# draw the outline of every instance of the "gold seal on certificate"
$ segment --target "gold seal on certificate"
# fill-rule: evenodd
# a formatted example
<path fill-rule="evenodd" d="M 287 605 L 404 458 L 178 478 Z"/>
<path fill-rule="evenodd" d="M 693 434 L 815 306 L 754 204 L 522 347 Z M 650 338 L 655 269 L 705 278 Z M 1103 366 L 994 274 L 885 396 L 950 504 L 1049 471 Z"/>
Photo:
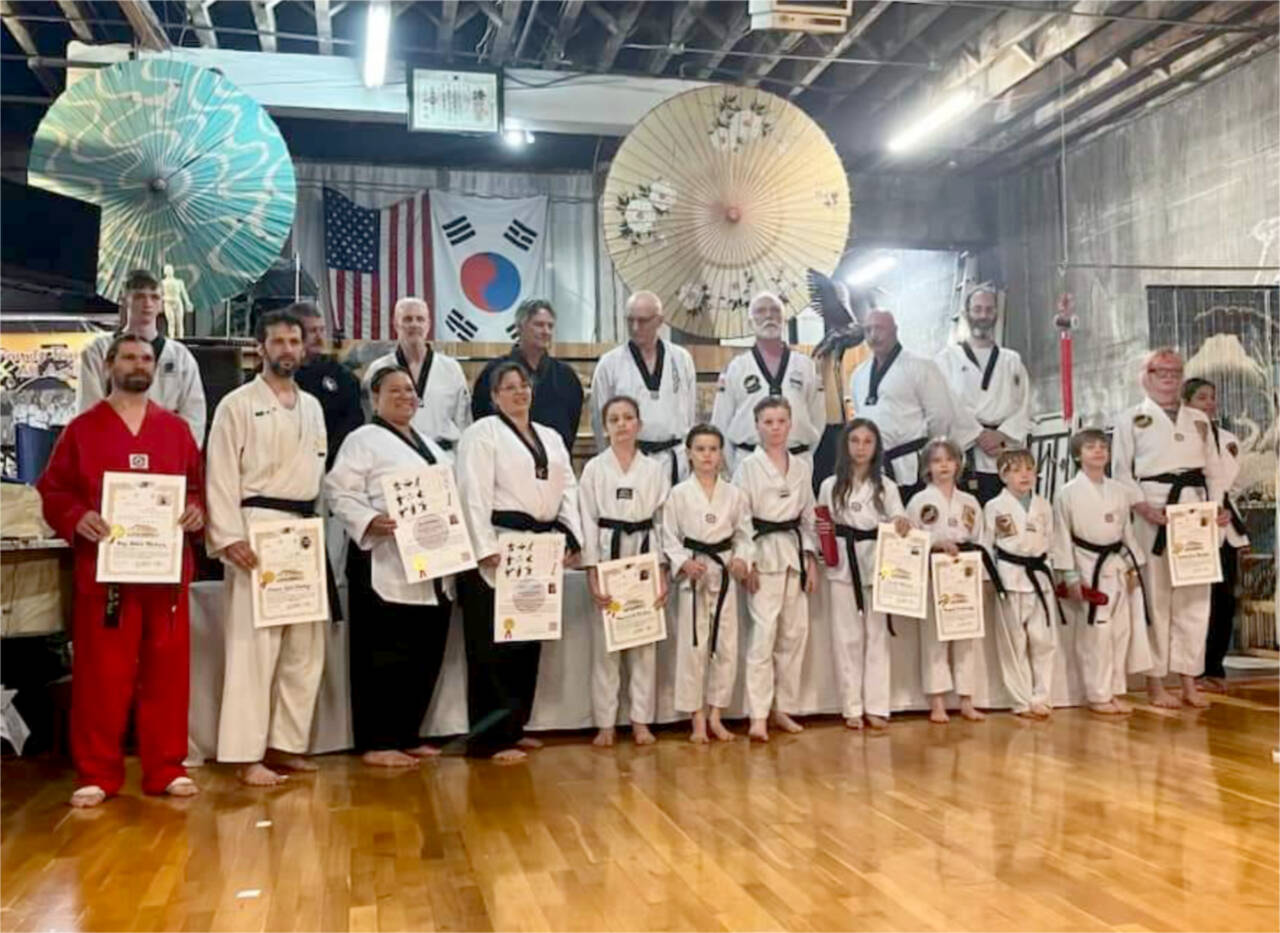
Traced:
<path fill-rule="evenodd" d="M 646 553 L 627 558 L 602 562 L 597 567 L 601 591 L 609 595 L 611 603 L 602 611 L 607 652 L 614 652 L 665 640 L 667 634 L 664 608 L 659 601 L 661 568 L 656 553 Z"/>
<path fill-rule="evenodd" d="M 938 641 L 946 641 L 979 638 L 984 636 L 982 566 L 981 553 L 972 551 L 963 551 L 954 557 L 943 554 L 934 554 L 932 561 L 933 594 Z"/>
<path fill-rule="evenodd" d="M 257 523 L 249 526 L 249 544 L 258 561 L 252 572 L 253 596 L 253 623 L 257 628 L 320 621 L 329 617 L 325 544 L 322 519 L 312 518 Z"/>
<path fill-rule="evenodd" d="M 899 536 L 892 522 L 879 524 L 875 553 L 874 578 L 872 585 L 872 609 L 876 612 L 919 619 L 927 617 L 929 534 L 916 528 L 904 536 Z"/>
<path fill-rule="evenodd" d="M 395 538 L 407 582 L 416 583 L 458 573 L 476 566 L 474 551 L 463 516 L 452 470 L 449 466 L 437 465 L 403 471 L 383 477 L 382 484 L 389 516 L 396 521 Z"/>
<path fill-rule="evenodd" d="M 98 545 L 96 580 L 102 583 L 181 583 L 183 548 L 183 533 L 178 523 L 185 508 L 186 492 L 186 476 L 178 475 L 108 471 L 103 474 L 102 517 L 111 528 L 110 537 Z"/>
<path fill-rule="evenodd" d="M 1169 505 L 1165 510 L 1167 521 L 1167 554 L 1172 585 L 1176 587 L 1221 582 L 1223 578 L 1219 546 L 1217 520 L 1218 505 L 1212 501 Z"/>
<path fill-rule="evenodd" d="M 566 537 L 560 533 L 502 533 L 498 539 L 500 561 L 495 574 L 494 601 L 494 642 L 508 641 L 557 640 L 561 638 L 561 613 L 563 593 L 563 558 Z"/>

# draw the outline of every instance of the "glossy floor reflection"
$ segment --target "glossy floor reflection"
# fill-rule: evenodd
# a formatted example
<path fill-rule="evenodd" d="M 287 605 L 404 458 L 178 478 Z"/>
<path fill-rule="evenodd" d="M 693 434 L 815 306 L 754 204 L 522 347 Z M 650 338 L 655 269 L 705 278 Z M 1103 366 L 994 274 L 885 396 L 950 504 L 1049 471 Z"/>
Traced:
<path fill-rule="evenodd" d="M 1277 742 L 1277 683 L 1237 685 L 1203 714 L 1142 708 L 1128 721 L 1104 721 L 1078 710 L 1059 710 L 1049 724 L 1025 724 L 1001 713 L 980 724 L 931 725 L 917 715 L 896 720 L 886 736 L 853 735 L 832 719 L 765 746 L 692 746 L 669 730 L 649 749 L 593 750 L 580 735 L 554 740 L 525 766 L 501 767 L 449 757 L 410 773 L 378 774 L 348 756 L 328 756 L 317 776 L 294 778 L 283 789 L 241 790 L 228 768 L 208 767 L 193 772 L 206 791 L 189 802 L 138 797 L 136 768 L 124 796 L 90 812 L 69 810 L 70 773 L 51 762 L 4 761 L 0 925 L 5 930 L 739 930 L 1276 930 L 1280 884 L 1280 770 L 1270 759 Z"/>

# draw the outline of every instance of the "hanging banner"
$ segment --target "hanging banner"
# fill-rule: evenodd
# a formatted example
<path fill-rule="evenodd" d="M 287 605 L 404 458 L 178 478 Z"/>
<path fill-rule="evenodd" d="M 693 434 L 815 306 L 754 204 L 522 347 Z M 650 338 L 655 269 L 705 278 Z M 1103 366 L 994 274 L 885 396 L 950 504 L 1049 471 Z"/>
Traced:
<path fill-rule="evenodd" d="M 543 296 L 548 199 L 544 196 L 519 199 L 479 198 L 432 191 L 430 200 L 435 268 L 435 333 L 444 340 L 507 342 L 515 336 L 514 312 L 522 300 Z"/>

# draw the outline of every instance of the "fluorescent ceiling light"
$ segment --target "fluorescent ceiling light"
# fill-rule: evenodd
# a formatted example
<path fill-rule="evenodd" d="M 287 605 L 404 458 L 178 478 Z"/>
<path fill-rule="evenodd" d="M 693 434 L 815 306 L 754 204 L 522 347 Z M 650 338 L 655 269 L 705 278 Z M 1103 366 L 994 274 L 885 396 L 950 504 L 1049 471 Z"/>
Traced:
<path fill-rule="evenodd" d="M 392 17 L 389 0 L 372 0 L 368 6 L 366 25 L 363 78 L 365 86 L 371 88 L 380 87 L 385 83 L 389 46 L 389 37 Z"/>
<path fill-rule="evenodd" d="M 973 90 L 965 89 L 954 93 L 925 115 L 889 140 L 887 147 L 890 152 L 901 153 L 916 146 L 920 141 L 968 111 L 976 102 L 977 96 Z"/>
<path fill-rule="evenodd" d="M 851 271 L 845 278 L 847 284 L 853 286 L 868 284 L 892 269 L 897 265 L 897 258 L 888 254 L 882 254 Z"/>

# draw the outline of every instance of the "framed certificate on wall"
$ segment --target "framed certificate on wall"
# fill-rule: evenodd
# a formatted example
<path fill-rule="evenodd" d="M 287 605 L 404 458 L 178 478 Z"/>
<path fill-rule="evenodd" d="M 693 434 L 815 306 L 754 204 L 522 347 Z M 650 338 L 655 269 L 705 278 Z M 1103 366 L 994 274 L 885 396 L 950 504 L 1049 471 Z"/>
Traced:
<path fill-rule="evenodd" d="M 442 69 L 416 66 L 410 63 L 406 82 L 409 96 L 408 129 L 413 132 L 496 134 L 503 129 L 503 84 L 501 72 L 496 70 Z"/>

